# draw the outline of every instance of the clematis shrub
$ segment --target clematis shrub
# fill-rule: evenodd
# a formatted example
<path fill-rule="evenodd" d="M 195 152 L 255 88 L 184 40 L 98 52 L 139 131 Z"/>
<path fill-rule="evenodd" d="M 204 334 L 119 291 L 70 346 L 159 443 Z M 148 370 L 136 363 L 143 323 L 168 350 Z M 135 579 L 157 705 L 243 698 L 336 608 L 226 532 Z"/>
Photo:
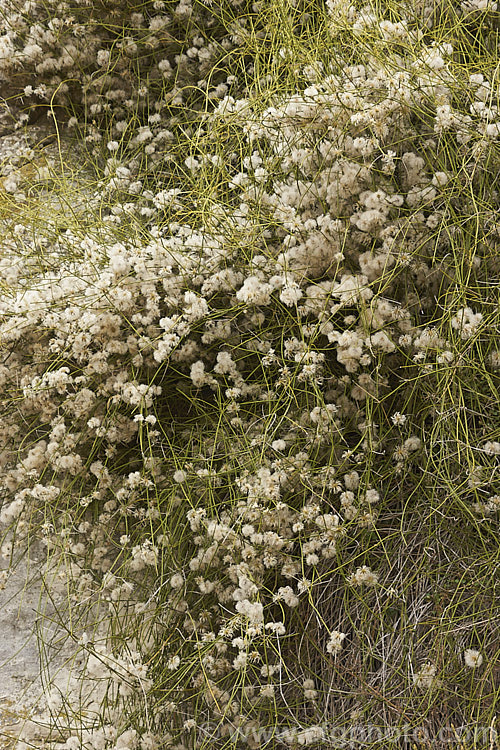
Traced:
<path fill-rule="evenodd" d="M 71 213 L 56 205 L 51 220 L 37 224 L 29 202 L 51 194 L 51 182 L 34 191 L 12 173 L 6 189 L 16 207 L 16 220 L 6 219 L 1 262 L 2 424 L 3 555 L 13 560 L 37 537 L 47 549 L 44 573 L 58 595 L 58 622 L 80 657 L 68 680 L 52 683 L 40 721 L 55 748 L 190 748 L 291 747 L 326 743 L 330 724 L 422 727 L 436 735 L 443 721 L 462 727 L 474 709 L 479 726 L 491 727 L 497 690 L 493 671 L 498 652 L 491 571 L 497 555 L 498 489 L 498 248 L 499 88 L 494 37 L 498 21 L 495 3 L 371 7 L 334 0 L 313 4 L 145 3 L 140 8 L 75 4 L 71 24 L 58 6 L 27 3 L 5 15 L 4 76 L 13 101 L 33 68 L 38 76 L 24 97 L 39 97 L 57 125 L 58 139 L 70 138 L 94 158 L 94 177 Z M 48 171 L 60 187 L 66 178 L 56 159 Z M 464 668 L 464 654 L 474 654 L 474 670 Z M 70 120 L 56 116 L 74 106 Z"/>

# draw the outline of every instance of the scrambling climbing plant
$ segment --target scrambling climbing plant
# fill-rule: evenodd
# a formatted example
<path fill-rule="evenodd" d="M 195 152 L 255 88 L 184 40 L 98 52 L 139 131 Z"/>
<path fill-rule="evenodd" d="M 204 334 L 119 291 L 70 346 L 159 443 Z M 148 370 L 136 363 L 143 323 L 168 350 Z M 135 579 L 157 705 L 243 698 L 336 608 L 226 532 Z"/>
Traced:
<path fill-rule="evenodd" d="M 0 368 L 5 412 L 2 424 L 3 556 L 12 557 L 38 536 L 47 548 L 46 575 L 54 590 L 64 585 L 57 614 L 79 656 L 68 680 L 50 683 L 45 707 L 46 743 L 62 750 L 327 746 L 334 730 L 363 726 L 437 729 L 470 723 L 492 728 L 498 691 L 493 670 L 498 655 L 493 574 L 498 567 L 498 322 L 498 173 L 500 128 L 496 3 L 361 4 L 345 2 L 156 2 L 7 4 L 3 19 L 1 71 L 14 130 L 20 131 L 40 113 L 52 123 L 59 155 L 29 182 L 18 164 L 34 155 L 26 148 L 4 167 L 3 190 L 16 215 L 7 214 L 0 267 L 3 363 Z M 69 174 L 62 146 L 74 139 L 90 174 Z M 49 219 L 38 221 L 33 206 L 56 195 Z M 71 184 L 80 202 L 64 197 Z"/>

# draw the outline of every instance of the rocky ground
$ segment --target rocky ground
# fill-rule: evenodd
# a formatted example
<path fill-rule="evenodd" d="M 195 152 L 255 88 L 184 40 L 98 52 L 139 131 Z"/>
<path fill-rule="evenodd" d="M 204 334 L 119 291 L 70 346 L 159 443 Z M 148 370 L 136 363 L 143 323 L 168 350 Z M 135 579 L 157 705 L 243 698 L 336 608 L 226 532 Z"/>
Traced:
<path fill-rule="evenodd" d="M 0 645 L 0 748 L 8 748 L 12 746 L 9 736 L 16 735 L 25 720 L 36 706 L 43 689 L 41 681 L 40 659 L 37 641 L 37 629 L 43 620 L 42 611 L 43 597 L 39 567 L 39 557 L 29 561 L 23 560 L 13 569 L 7 580 L 5 588 L 0 593 L 0 631 L 2 635 Z"/>

